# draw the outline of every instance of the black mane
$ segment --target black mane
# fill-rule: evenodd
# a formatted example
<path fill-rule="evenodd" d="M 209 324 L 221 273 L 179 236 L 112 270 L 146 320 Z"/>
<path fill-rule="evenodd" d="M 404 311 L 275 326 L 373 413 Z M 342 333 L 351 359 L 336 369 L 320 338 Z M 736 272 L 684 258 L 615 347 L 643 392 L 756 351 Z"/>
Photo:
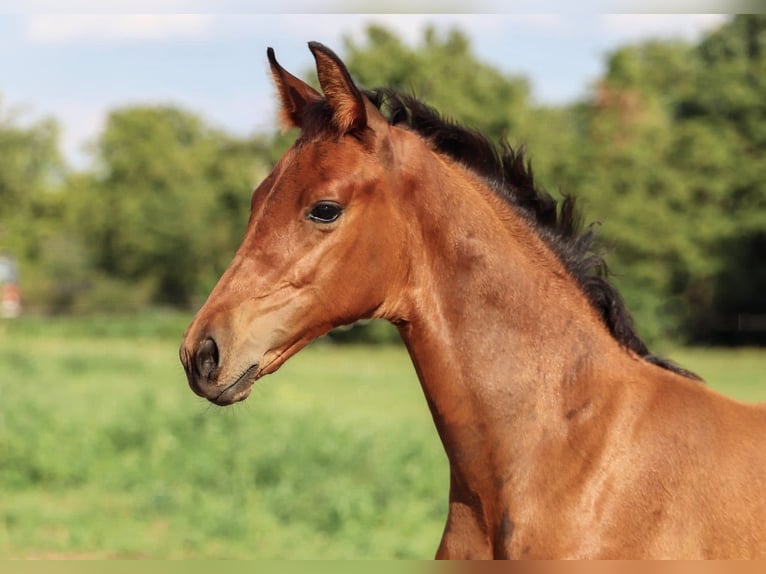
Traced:
<path fill-rule="evenodd" d="M 622 345 L 650 362 L 689 378 L 700 379 L 696 375 L 664 359 L 652 355 L 635 330 L 632 319 L 615 287 L 609 283 L 606 263 L 601 255 L 593 251 L 594 231 L 593 224 L 583 231 L 582 218 L 574 196 L 564 195 L 560 205 L 549 193 L 535 185 L 531 164 L 525 160 L 524 149 L 515 150 L 505 141 L 499 149 L 482 134 L 444 119 L 437 111 L 415 98 L 387 89 L 377 89 L 364 92 L 370 100 L 387 118 L 392 125 L 403 125 L 425 138 L 435 149 L 461 163 L 486 179 L 495 192 L 531 223 L 564 264 L 615 339 Z"/>

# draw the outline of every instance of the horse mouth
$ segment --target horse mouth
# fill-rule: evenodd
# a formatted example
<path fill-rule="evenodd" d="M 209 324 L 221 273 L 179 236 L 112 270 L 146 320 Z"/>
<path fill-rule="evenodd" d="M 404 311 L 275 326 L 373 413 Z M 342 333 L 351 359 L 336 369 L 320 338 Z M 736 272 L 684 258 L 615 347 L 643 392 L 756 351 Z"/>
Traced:
<path fill-rule="evenodd" d="M 228 386 L 219 394 L 213 398 L 208 398 L 209 401 L 219 406 L 227 406 L 245 399 L 248 397 L 256 380 L 260 377 L 259 366 L 259 362 L 250 367 L 236 379 L 233 383 Z"/>

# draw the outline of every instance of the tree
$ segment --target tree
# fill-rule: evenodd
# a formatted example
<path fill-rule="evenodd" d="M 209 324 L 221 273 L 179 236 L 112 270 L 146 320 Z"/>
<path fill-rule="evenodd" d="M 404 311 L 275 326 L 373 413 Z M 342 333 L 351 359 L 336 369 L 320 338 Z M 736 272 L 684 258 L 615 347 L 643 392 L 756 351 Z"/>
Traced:
<path fill-rule="evenodd" d="M 579 181 L 597 217 L 604 221 L 603 235 L 613 248 L 612 267 L 623 273 L 622 287 L 644 333 L 654 336 L 671 333 L 682 334 L 691 340 L 710 340 L 736 328 L 738 315 L 764 314 L 764 276 L 757 271 L 757 246 L 763 244 L 766 227 L 766 188 L 763 156 L 766 146 L 765 62 L 762 47 L 766 45 L 765 17 L 740 15 L 695 46 L 672 42 L 651 42 L 621 48 L 609 57 L 607 72 L 583 109 L 583 143 L 574 179 Z"/>
<path fill-rule="evenodd" d="M 164 106 L 122 108 L 111 113 L 97 146 L 98 172 L 80 186 L 77 202 L 84 235 L 97 269 L 111 277 L 136 284 L 150 283 L 151 300 L 185 306 L 209 288 L 231 257 L 240 239 L 246 223 L 250 195 L 255 183 L 266 171 L 257 161 L 267 144 L 263 138 L 239 140 L 209 127 L 195 115 L 177 108 Z"/>
<path fill-rule="evenodd" d="M 461 32 L 453 28 L 442 37 L 432 27 L 426 30 L 419 46 L 409 47 L 392 32 L 382 27 L 373 25 L 368 27 L 365 42 L 360 44 L 350 38 L 346 39 L 344 60 L 357 81 L 365 88 L 384 86 L 415 95 L 451 118 L 481 131 L 495 141 L 517 134 L 526 117 L 529 89 L 527 81 L 520 77 L 504 74 L 495 68 L 480 61 L 472 52 L 469 39 Z"/>
<path fill-rule="evenodd" d="M 750 342 L 766 342 L 766 328 L 761 326 L 749 331 L 748 325 L 756 324 L 766 316 L 766 250 L 766 164 L 766 20 L 765 15 L 738 15 L 730 23 L 711 34 L 701 42 L 696 51 L 701 64 L 696 89 L 686 102 L 680 120 L 688 128 L 704 134 L 710 144 L 698 152 L 699 162 L 684 166 L 694 179 L 695 188 L 705 202 L 717 205 L 717 221 L 709 223 L 719 234 L 708 237 L 711 252 L 717 259 L 713 272 L 705 279 L 688 322 L 700 336 Z M 694 169 L 701 164 L 705 170 Z"/>
<path fill-rule="evenodd" d="M 344 58 L 356 80 L 364 87 L 388 86 L 416 95 L 451 118 L 480 131 L 496 141 L 506 138 L 514 145 L 525 142 L 540 185 L 577 194 L 584 204 L 586 219 L 603 222 L 598 233 L 607 248 L 609 264 L 644 337 L 685 336 L 691 340 L 764 341 L 764 330 L 741 333 L 738 328 L 756 325 L 766 314 L 766 65 L 766 16 L 741 14 L 696 44 L 671 41 L 651 41 L 619 48 L 608 56 L 606 72 L 586 99 L 569 106 L 534 106 L 526 80 L 481 62 L 472 51 L 468 38 L 457 29 L 441 34 L 429 28 L 414 47 L 383 27 L 370 26 L 363 41 L 346 39 Z M 58 126 L 49 119 L 23 124 L 7 110 L 0 113 L 0 249 L 11 249 L 21 260 L 25 294 L 55 310 L 136 307 L 149 303 L 188 305 L 206 294 L 225 268 L 240 241 L 247 219 L 250 193 L 294 138 L 294 133 L 237 138 L 212 127 L 196 115 L 172 106 L 141 106 L 113 110 L 96 145 L 95 166 L 85 173 L 65 173 L 57 150 Z"/>
<path fill-rule="evenodd" d="M 691 259 L 698 259 L 689 240 L 694 229 L 684 210 L 690 206 L 689 191 L 667 160 L 675 134 L 673 108 L 696 70 L 689 45 L 676 43 L 649 42 L 641 45 L 621 48 L 609 57 L 606 76 L 597 83 L 590 99 L 579 109 L 583 120 L 579 148 L 573 151 L 576 161 L 572 167 L 576 187 L 586 200 L 590 216 L 602 223 L 599 233 L 608 253 L 610 267 L 643 336 L 652 339 L 680 329 L 682 314 L 679 293 L 674 290 L 677 274 L 685 273 Z M 669 84 L 670 77 L 679 80 Z"/>
<path fill-rule="evenodd" d="M 0 250 L 7 250 L 25 261 L 36 257 L 39 246 L 39 227 L 29 227 L 29 222 L 45 214 L 45 206 L 62 172 L 62 164 L 58 149 L 58 125 L 51 119 L 47 118 L 23 125 L 18 114 L 3 107 L 0 99 Z"/>
<path fill-rule="evenodd" d="M 53 281 L 48 278 L 56 275 L 49 247 L 53 241 L 62 246 L 67 242 L 59 241 L 61 234 L 59 214 L 62 207 L 63 194 L 62 183 L 65 173 L 58 147 L 59 128 L 56 122 L 49 118 L 24 122 L 21 114 L 0 105 L 0 254 L 9 255 L 18 262 L 21 290 L 25 308 L 33 307 L 42 299 L 48 299 L 55 289 Z"/>
<path fill-rule="evenodd" d="M 529 103 L 526 81 L 503 73 L 475 59 L 466 36 L 455 30 L 441 36 L 430 29 L 414 49 L 401 41 L 393 32 L 375 26 L 368 29 L 365 42 L 346 41 L 346 60 L 355 78 L 365 86 L 385 85 L 414 93 L 454 119 L 480 130 L 492 139 L 508 138 L 512 143 L 526 142 L 540 184 L 580 196 L 588 219 L 602 222 L 599 232 L 614 277 L 637 320 L 641 334 L 649 339 L 669 336 L 700 340 L 718 336 L 743 317 L 766 315 L 766 300 L 761 246 L 766 242 L 766 164 L 763 160 L 766 143 L 766 42 L 764 16 L 737 16 L 696 45 L 678 41 L 649 41 L 619 48 L 607 57 L 607 70 L 586 100 L 568 107 L 536 107 Z"/>

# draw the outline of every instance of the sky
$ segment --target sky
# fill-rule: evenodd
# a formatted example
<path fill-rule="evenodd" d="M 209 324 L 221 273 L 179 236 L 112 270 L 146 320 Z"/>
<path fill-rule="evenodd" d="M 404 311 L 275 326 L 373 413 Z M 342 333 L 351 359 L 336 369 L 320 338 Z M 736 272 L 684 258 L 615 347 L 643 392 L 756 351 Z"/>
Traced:
<path fill-rule="evenodd" d="M 728 16 L 712 14 L 501 13 L 487 14 L 299 14 L 207 11 L 192 0 L 172 3 L 170 12 L 135 12 L 145 7 L 136 0 L 129 14 L 93 10 L 89 13 L 48 12 L 44 1 L 37 12 L 19 13 L 4 9 L 0 0 L 0 115 L 13 114 L 28 122 L 45 116 L 55 116 L 62 128 L 61 144 L 66 158 L 75 167 L 86 167 L 92 158 L 89 146 L 97 138 L 109 110 L 124 105 L 159 103 L 180 105 L 231 133 L 242 135 L 274 129 L 276 104 L 266 61 L 266 48 L 272 46 L 284 68 L 300 76 L 312 69 L 312 59 L 305 43 L 310 40 L 321 41 L 342 55 L 344 36 L 361 42 L 368 23 L 386 25 L 415 47 L 427 25 L 446 31 L 454 26 L 466 33 L 477 56 L 506 73 L 528 77 L 535 101 L 546 104 L 562 104 L 584 97 L 595 79 L 603 72 L 606 54 L 620 45 L 650 38 L 678 38 L 693 41 L 727 20 Z M 84 0 L 78 10 L 87 12 L 90 5 Z"/>

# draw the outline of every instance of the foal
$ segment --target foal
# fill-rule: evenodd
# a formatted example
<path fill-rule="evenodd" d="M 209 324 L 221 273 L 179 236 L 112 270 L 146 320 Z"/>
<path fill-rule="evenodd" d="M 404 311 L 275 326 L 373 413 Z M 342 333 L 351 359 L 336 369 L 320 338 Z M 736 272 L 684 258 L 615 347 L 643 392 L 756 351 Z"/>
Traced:
<path fill-rule="evenodd" d="M 501 158 L 479 134 L 451 125 L 416 100 L 384 92 L 362 93 L 337 55 L 319 43 L 311 43 L 322 94 L 284 70 L 268 50 L 284 126 L 301 128 L 299 137 L 253 194 L 249 224 L 234 259 L 185 333 L 180 355 L 192 390 L 219 406 L 246 399 L 255 380 L 275 370 L 308 343 L 332 328 L 363 318 L 384 318 L 396 324 L 411 356 L 450 464 L 449 514 L 437 558 L 766 558 L 766 407 L 742 405 L 707 388 L 687 372 L 650 355 L 633 330 L 616 291 L 593 271 L 594 258 L 588 255 L 589 234 L 579 235 L 571 199 L 559 209 L 550 197 L 536 189 L 520 155 L 508 150 Z"/>

